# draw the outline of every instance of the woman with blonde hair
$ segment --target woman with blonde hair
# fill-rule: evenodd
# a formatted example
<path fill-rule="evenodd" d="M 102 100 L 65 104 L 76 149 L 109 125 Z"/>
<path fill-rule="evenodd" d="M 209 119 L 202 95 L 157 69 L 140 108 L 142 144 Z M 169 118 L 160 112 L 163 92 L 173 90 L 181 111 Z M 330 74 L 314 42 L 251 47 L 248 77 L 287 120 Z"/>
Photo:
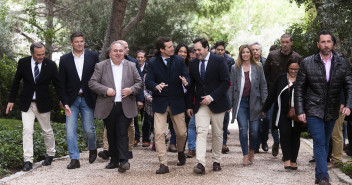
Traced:
<path fill-rule="evenodd" d="M 256 61 L 255 60 L 249 46 L 247 45 L 242 45 L 239 50 L 239 55 L 235 65 L 232 66 L 231 75 L 231 86 L 229 90 L 229 96 L 233 106 L 232 111 L 232 124 L 236 118 L 237 119 L 239 130 L 239 138 L 243 154 L 243 165 L 248 165 L 254 162 L 254 149 L 258 134 L 260 119 L 264 117 L 261 113 L 262 106 L 266 100 L 267 94 L 267 87 L 262 65 L 262 64 Z M 249 131 L 249 148 L 248 145 L 248 129 Z"/>

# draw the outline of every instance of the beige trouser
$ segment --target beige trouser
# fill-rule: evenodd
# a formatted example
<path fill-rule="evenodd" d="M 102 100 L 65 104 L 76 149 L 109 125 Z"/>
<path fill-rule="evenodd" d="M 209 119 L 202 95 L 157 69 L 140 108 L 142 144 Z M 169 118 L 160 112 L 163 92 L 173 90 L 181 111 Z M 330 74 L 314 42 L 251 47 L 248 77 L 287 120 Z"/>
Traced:
<path fill-rule="evenodd" d="M 210 110 L 208 106 L 204 105 L 201 105 L 198 111 L 195 115 L 195 119 L 197 120 L 196 125 L 197 138 L 196 139 L 196 158 L 198 162 L 199 163 L 200 163 L 204 166 L 206 166 L 205 157 L 206 153 L 207 137 L 210 121 L 212 124 L 212 161 L 215 162 L 220 163 L 221 159 L 221 154 L 223 138 L 223 124 L 224 116 L 225 112 L 219 113 L 214 113 Z"/>
<path fill-rule="evenodd" d="M 32 102 L 27 112 L 22 112 L 23 132 L 23 146 L 24 162 L 28 161 L 32 163 L 33 163 L 33 142 L 34 122 L 36 117 L 37 119 L 40 124 L 43 134 L 46 150 L 47 155 L 51 156 L 55 156 L 55 140 L 53 130 L 50 124 L 50 112 L 43 113 L 39 113 L 35 102 Z"/>
<path fill-rule="evenodd" d="M 134 142 L 134 134 L 135 130 L 134 125 L 134 120 L 132 119 L 131 123 L 128 129 L 129 145 L 129 151 L 132 151 Z M 109 146 L 107 136 L 107 132 L 106 127 L 104 127 L 104 131 L 103 146 L 103 150 L 108 150 L 109 148 Z"/>
<path fill-rule="evenodd" d="M 343 124 L 345 116 L 346 115 L 340 114 L 339 113 L 339 118 L 336 120 L 335 125 L 333 129 L 331 139 L 332 137 L 332 158 L 334 162 L 340 162 L 342 161 L 343 147 L 344 144 L 343 139 L 343 134 L 342 132 L 343 128 Z"/>
<path fill-rule="evenodd" d="M 167 128 L 167 116 L 169 112 L 169 114 L 171 119 L 173 123 L 173 125 L 176 135 L 176 141 L 177 149 L 178 153 L 183 151 L 187 136 L 187 129 L 185 121 L 185 116 L 184 112 L 180 113 L 176 115 L 172 115 L 171 111 L 170 106 L 168 106 L 165 113 L 154 113 L 154 125 L 155 139 L 155 143 L 156 151 L 157 151 L 160 164 L 166 165 L 167 167 L 167 151 L 165 141 L 165 131 Z"/>

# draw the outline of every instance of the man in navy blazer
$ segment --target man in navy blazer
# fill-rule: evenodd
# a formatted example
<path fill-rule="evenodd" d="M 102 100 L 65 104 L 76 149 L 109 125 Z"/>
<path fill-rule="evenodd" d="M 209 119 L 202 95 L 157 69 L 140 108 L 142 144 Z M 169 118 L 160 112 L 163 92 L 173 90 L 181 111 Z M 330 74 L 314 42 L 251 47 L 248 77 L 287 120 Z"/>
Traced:
<path fill-rule="evenodd" d="M 186 134 L 187 130 L 185 120 L 184 113 L 186 109 L 184 98 L 185 94 L 184 88 L 191 84 L 183 58 L 174 54 L 174 49 L 173 44 L 170 38 L 165 36 L 159 36 L 156 41 L 156 47 L 158 51 L 157 55 L 150 60 L 148 68 L 148 72 L 146 78 L 146 88 L 153 92 L 152 108 L 154 112 L 154 129 L 156 150 L 158 154 L 160 164 L 160 168 L 155 172 L 158 174 L 162 174 L 169 173 L 167 162 L 165 138 L 165 132 L 167 125 L 167 115 L 169 114 L 173 124 L 176 133 L 178 157 L 179 162 L 176 165 L 181 166 L 185 164 L 186 158 L 184 152 L 184 147 L 186 139 Z"/>
<path fill-rule="evenodd" d="M 80 166 L 79 158 L 80 154 L 77 144 L 77 123 L 78 115 L 81 114 L 82 126 L 86 136 L 89 150 L 89 162 L 93 163 L 97 156 L 96 135 L 96 131 L 94 123 L 94 109 L 96 101 L 96 94 L 88 87 L 88 83 L 94 71 L 95 64 L 99 62 L 98 53 L 84 49 L 84 34 L 81 32 L 76 32 L 71 35 L 70 41 L 71 40 L 72 51 L 60 57 L 59 70 L 60 78 L 65 90 L 65 97 L 73 115 L 66 117 L 66 122 L 67 142 L 69 154 L 71 161 L 67 167 L 69 169 L 79 168 Z"/>
<path fill-rule="evenodd" d="M 53 107 L 49 87 L 50 82 L 53 82 L 60 99 L 65 106 L 66 115 L 70 116 L 70 110 L 63 96 L 63 89 L 60 83 L 56 64 L 52 60 L 45 58 L 45 48 L 43 44 L 39 42 L 36 42 L 30 45 L 31 56 L 23 58 L 19 60 L 15 76 L 12 85 L 9 97 L 8 106 L 7 104 L 6 115 L 10 110 L 11 112 L 14 105 L 21 81 L 23 81 L 23 86 L 20 98 L 19 107 L 22 113 L 23 131 L 23 152 L 25 165 L 24 166 L 23 171 L 28 171 L 32 169 L 33 157 L 33 140 L 34 122 L 36 117 L 40 124 L 44 137 L 47 155 L 42 165 L 44 166 L 51 165 L 53 159 L 55 155 L 55 142 L 53 130 L 50 124 L 50 111 Z"/>
<path fill-rule="evenodd" d="M 230 84 L 229 70 L 225 60 L 225 58 L 209 52 L 209 45 L 207 40 L 203 38 L 198 38 L 193 41 L 194 45 L 194 50 L 197 57 L 190 62 L 189 72 L 191 80 L 191 84 L 188 89 L 187 102 L 187 114 L 191 117 L 194 112 L 197 123 L 196 128 L 197 132 L 196 149 L 196 156 L 198 163 L 194 168 L 194 173 L 199 174 L 205 174 L 205 165 L 206 143 L 209 125 L 211 120 L 212 126 L 212 146 L 213 171 L 220 171 L 221 169 L 220 165 L 223 134 L 223 121 L 225 112 L 231 109 L 231 104 L 228 97 L 227 90 Z"/>

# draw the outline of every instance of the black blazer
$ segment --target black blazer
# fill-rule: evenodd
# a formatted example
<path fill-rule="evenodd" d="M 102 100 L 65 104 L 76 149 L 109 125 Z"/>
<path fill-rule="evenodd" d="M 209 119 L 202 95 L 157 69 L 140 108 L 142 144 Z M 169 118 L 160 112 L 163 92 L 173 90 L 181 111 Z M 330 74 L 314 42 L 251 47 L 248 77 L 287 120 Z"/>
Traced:
<path fill-rule="evenodd" d="M 65 103 L 71 106 L 74 102 L 78 95 L 80 89 L 82 88 L 84 96 L 86 102 L 89 107 L 94 108 L 96 101 L 96 94 L 88 86 L 88 82 L 94 72 L 95 64 L 99 62 L 99 58 L 97 53 L 89 50 L 84 50 L 84 62 L 82 76 L 82 81 L 79 77 L 76 68 L 72 51 L 60 57 L 59 69 L 60 79 L 62 84 L 64 88 L 65 99 Z"/>
<path fill-rule="evenodd" d="M 60 100 L 63 101 L 63 89 L 60 83 L 57 67 L 56 63 L 49 59 L 45 58 L 42 64 L 39 76 L 38 82 L 36 84 L 34 81 L 33 74 L 31 66 L 31 56 L 19 59 L 15 76 L 12 85 L 10 92 L 9 98 L 9 102 L 15 102 L 18 92 L 21 80 L 23 79 L 23 86 L 20 97 L 19 108 L 22 112 L 27 112 L 30 106 L 33 96 L 35 90 L 36 94 L 36 102 L 39 113 L 49 112 L 53 107 L 49 87 L 50 82 L 53 82 L 58 95 L 60 96 Z"/>
<path fill-rule="evenodd" d="M 150 60 L 148 67 L 148 71 L 146 77 L 145 83 L 147 89 L 152 91 L 153 100 L 152 104 L 152 108 L 154 112 L 161 113 L 165 113 L 168 105 L 170 106 L 172 114 L 175 115 L 186 111 L 186 107 L 184 99 L 185 95 L 183 88 L 182 83 L 178 76 L 183 76 L 188 80 L 188 87 L 191 82 L 187 71 L 185 63 L 182 57 L 175 55 L 171 56 L 171 63 L 168 68 L 163 61 L 161 55 L 157 55 Z M 156 88 L 156 86 L 163 82 L 169 86 L 165 87 L 160 93 Z"/>
<path fill-rule="evenodd" d="M 203 83 L 200 76 L 199 67 L 200 62 L 197 58 L 192 60 L 190 63 L 189 72 L 191 80 L 191 85 L 188 89 L 187 98 L 187 109 L 193 109 L 194 113 L 197 113 L 200 106 L 200 102 L 202 101 L 202 96 L 209 95 L 215 100 L 209 104 L 210 110 L 214 113 L 220 113 L 231 109 L 231 102 L 230 102 L 227 90 L 228 90 L 230 84 L 230 80 L 229 71 L 227 64 L 224 57 L 211 53 L 209 59 L 206 69 L 205 78 L 205 82 Z"/>
<path fill-rule="evenodd" d="M 128 56 L 123 57 L 127 60 L 135 63 L 137 70 L 140 75 L 141 79 L 144 79 L 144 77 L 139 65 L 138 61 L 135 58 Z M 139 101 L 144 102 L 144 99 L 143 86 L 142 89 L 136 96 L 136 101 Z"/>

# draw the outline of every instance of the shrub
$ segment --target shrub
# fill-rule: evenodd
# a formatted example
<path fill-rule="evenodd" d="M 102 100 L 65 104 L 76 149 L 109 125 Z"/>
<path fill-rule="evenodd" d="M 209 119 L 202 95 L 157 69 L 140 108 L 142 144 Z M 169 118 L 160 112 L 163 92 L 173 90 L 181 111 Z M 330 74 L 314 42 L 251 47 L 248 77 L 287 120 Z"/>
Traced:
<path fill-rule="evenodd" d="M 10 170 L 20 170 L 23 166 L 23 159 L 22 136 L 22 122 L 18 120 L 8 119 L 0 119 L 1 124 L 0 127 L 0 175 L 8 174 Z M 68 155 L 66 139 L 66 132 L 65 123 L 58 123 L 52 122 L 51 124 L 53 128 L 55 137 L 56 151 L 56 157 Z M 36 122 L 34 128 L 33 140 L 34 146 L 34 162 L 40 161 L 44 159 L 46 152 L 44 141 L 39 123 Z M 79 120 L 78 127 L 78 146 L 80 151 L 84 151 L 88 150 L 86 141 L 85 136 Z M 102 121 L 96 119 L 95 123 L 97 132 L 97 142 L 102 141 L 103 133 L 103 126 Z"/>

